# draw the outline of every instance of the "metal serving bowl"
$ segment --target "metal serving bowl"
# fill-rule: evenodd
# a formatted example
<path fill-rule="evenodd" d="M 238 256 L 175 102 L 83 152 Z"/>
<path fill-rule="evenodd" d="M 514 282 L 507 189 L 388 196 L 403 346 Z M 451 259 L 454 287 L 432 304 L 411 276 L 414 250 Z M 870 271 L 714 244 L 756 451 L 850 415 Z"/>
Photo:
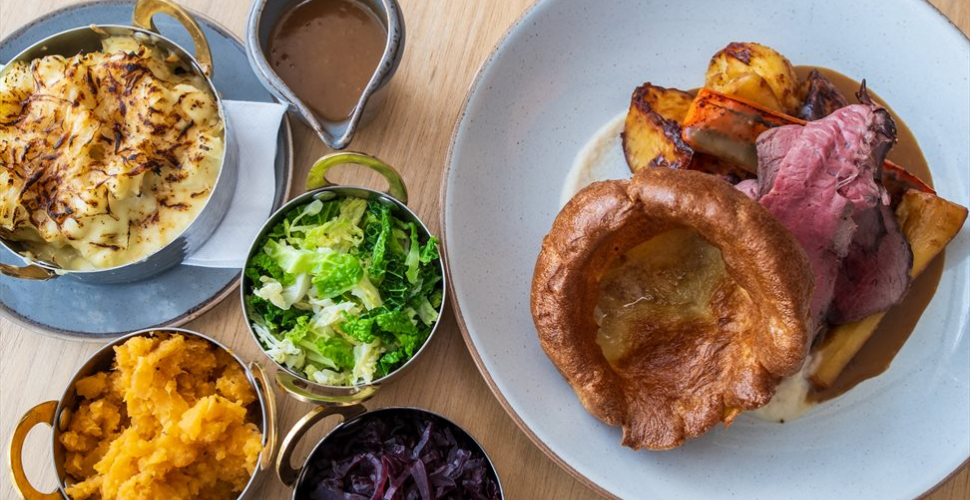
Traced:
<path fill-rule="evenodd" d="M 224 150 L 218 177 L 206 203 L 193 222 L 169 243 L 146 258 L 110 268 L 86 270 L 66 270 L 51 262 L 24 259 L 27 265 L 20 267 L 0 263 L 0 273 L 17 278 L 40 280 L 52 279 L 66 274 L 88 282 L 103 283 L 132 282 L 150 277 L 177 265 L 187 256 L 202 246 L 219 225 L 231 202 L 237 178 L 236 146 L 227 120 L 223 103 L 210 78 L 213 66 L 209 47 L 202 29 L 188 12 L 169 0 L 138 0 L 133 11 L 133 26 L 105 25 L 93 25 L 66 30 L 37 42 L 18 54 L 11 62 L 22 61 L 26 62 L 49 55 L 73 56 L 77 54 L 102 50 L 102 40 L 107 36 L 129 36 L 146 45 L 154 46 L 177 56 L 186 68 L 204 79 L 208 90 L 216 99 L 220 117 L 224 125 Z M 179 21 L 191 35 L 195 46 L 195 57 L 174 42 L 158 33 L 152 20 L 159 12 L 170 15 Z M 22 256 L 27 249 L 19 242 L 0 237 L 0 245 L 12 252 Z"/>
<path fill-rule="evenodd" d="M 276 464 L 277 475 L 284 484 L 293 488 L 292 500 L 309 498 L 310 489 L 308 474 L 310 469 L 309 465 L 322 454 L 327 452 L 328 447 L 350 437 L 369 420 L 398 415 L 405 415 L 430 420 L 450 429 L 455 437 L 466 443 L 485 458 L 492 477 L 498 487 L 499 498 L 504 498 L 504 493 L 494 464 L 479 442 L 466 431 L 454 422 L 438 414 L 418 408 L 390 407 L 369 411 L 361 405 L 345 407 L 318 407 L 307 414 L 292 428 L 282 441 Z M 342 421 L 317 443 L 300 467 L 294 468 L 292 464 L 292 457 L 303 436 L 317 423 L 327 417 L 335 415 L 341 416 Z"/>
<path fill-rule="evenodd" d="M 339 152 L 324 156 L 315 163 L 308 178 L 306 187 L 310 190 L 285 204 L 267 220 L 254 240 L 247 255 L 247 264 L 260 250 L 263 239 L 277 223 L 281 222 L 291 209 L 317 200 L 325 201 L 339 197 L 356 197 L 376 201 L 391 206 L 394 215 L 407 222 L 414 222 L 418 229 L 420 242 L 427 242 L 431 235 L 427 227 L 406 205 L 408 198 L 406 187 L 400 176 L 393 168 L 374 157 L 360 153 L 350 152 Z M 430 343 L 440 324 L 440 320 L 435 323 L 424 344 L 405 364 L 386 376 L 366 384 L 354 386 L 334 386 L 318 384 L 292 372 L 283 365 L 266 355 L 277 366 L 276 379 L 280 386 L 293 397 L 305 402 L 335 406 L 355 405 L 372 397 L 380 387 L 400 378 L 413 364 Z M 388 192 L 384 193 L 361 187 L 334 185 L 326 179 L 326 171 L 335 166 L 348 163 L 361 165 L 377 171 L 388 181 Z M 248 318 L 247 299 L 253 284 L 244 274 L 240 290 L 241 305 L 247 316 L 247 324 L 254 340 L 266 354 Z M 442 276 L 442 312 L 447 298 L 447 286 L 446 271 L 443 255 L 439 260 Z"/>
<path fill-rule="evenodd" d="M 289 108 L 317 133 L 321 140 L 330 148 L 339 150 L 349 146 L 358 126 L 372 120 L 385 98 L 387 85 L 396 71 L 403 54 L 405 35 L 404 19 L 397 0 L 353 0 L 375 13 L 386 29 L 387 39 L 384 52 L 374 73 L 350 116 L 346 119 L 338 122 L 331 122 L 315 114 L 278 76 L 267 59 L 268 45 L 273 29 L 285 14 L 305 0 L 255 0 L 249 15 L 246 30 L 247 54 L 254 71 L 266 89 L 283 102 L 289 104 Z M 320 82 L 324 87 L 328 82 Z"/>
<path fill-rule="evenodd" d="M 25 500 L 45 500 L 70 499 L 66 492 L 67 475 L 64 466 L 66 451 L 59 437 L 68 428 L 72 414 L 80 402 L 76 393 L 76 382 L 95 373 L 111 370 L 115 357 L 114 348 L 137 336 L 150 336 L 155 332 L 180 334 L 186 337 L 204 340 L 230 355 L 244 371 L 256 392 L 259 409 L 257 425 L 261 432 L 263 449 L 258 458 L 257 467 L 244 490 L 236 499 L 255 498 L 253 491 L 272 466 L 275 455 L 277 439 L 276 410 L 273 389 L 264 371 L 258 363 L 252 362 L 248 366 L 228 348 L 212 338 L 193 331 L 177 328 L 143 330 L 124 336 L 101 348 L 77 371 L 59 400 L 40 403 L 26 412 L 18 423 L 9 445 L 9 459 L 15 488 Z M 43 493 L 36 490 L 27 478 L 24 470 L 23 449 L 29 431 L 38 424 L 47 424 L 53 429 L 51 440 L 53 465 L 57 475 L 57 490 L 49 493 Z"/>

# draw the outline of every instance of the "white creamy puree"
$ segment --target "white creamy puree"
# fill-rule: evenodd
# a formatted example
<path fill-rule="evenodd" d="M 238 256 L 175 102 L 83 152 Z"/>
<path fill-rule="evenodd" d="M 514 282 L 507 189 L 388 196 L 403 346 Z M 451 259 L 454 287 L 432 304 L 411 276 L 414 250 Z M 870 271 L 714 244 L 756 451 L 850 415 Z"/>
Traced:
<path fill-rule="evenodd" d="M 625 109 L 597 130 L 577 154 L 563 184 L 560 200 L 560 207 L 564 206 L 575 194 L 593 182 L 611 179 L 623 179 L 630 178 L 632 174 L 626 162 L 620 134 L 623 130 L 627 112 Z M 810 357 L 798 373 L 782 381 L 777 388 L 774 396 L 768 404 L 761 408 L 746 413 L 763 420 L 777 422 L 790 422 L 800 417 L 815 404 L 807 401 L 810 384 L 806 376 L 813 361 Z"/>
<path fill-rule="evenodd" d="M 784 423 L 798 419 L 814 406 L 814 403 L 808 401 L 807 396 L 810 389 L 810 383 L 806 377 L 815 363 L 811 355 L 805 362 L 799 372 L 784 380 L 777 386 L 775 394 L 768 404 L 760 408 L 747 413 L 762 420 Z"/>
<path fill-rule="evenodd" d="M 623 130 L 627 111 L 624 110 L 596 131 L 575 157 L 573 164 L 565 179 L 561 193 L 560 207 L 564 206 L 575 194 L 593 182 L 611 179 L 623 179 L 630 178 L 632 174 L 626 162 L 624 154 L 620 135 Z"/>

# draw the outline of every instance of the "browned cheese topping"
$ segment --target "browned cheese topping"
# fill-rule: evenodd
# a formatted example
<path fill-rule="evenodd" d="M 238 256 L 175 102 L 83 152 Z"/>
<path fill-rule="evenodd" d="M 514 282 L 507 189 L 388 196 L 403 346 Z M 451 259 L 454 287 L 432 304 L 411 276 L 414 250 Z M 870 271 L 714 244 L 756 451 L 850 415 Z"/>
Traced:
<path fill-rule="evenodd" d="M 224 126 L 215 100 L 203 78 L 195 75 L 177 59 L 129 38 L 107 38 L 104 50 L 70 57 L 48 56 L 25 63 L 12 63 L 0 77 L 0 234 L 25 244 L 31 257 L 55 263 L 66 269 L 105 269 L 141 260 L 168 244 L 190 224 L 203 207 L 217 179 L 223 152 Z"/>

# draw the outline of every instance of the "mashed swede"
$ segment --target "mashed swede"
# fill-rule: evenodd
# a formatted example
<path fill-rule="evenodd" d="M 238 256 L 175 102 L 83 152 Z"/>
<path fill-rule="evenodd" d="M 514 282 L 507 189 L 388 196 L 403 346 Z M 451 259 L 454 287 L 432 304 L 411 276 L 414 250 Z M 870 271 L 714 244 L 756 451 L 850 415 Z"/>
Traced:
<path fill-rule="evenodd" d="M 115 368 L 78 380 L 76 390 L 81 402 L 60 440 L 67 450 L 65 470 L 74 483 L 66 489 L 72 499 L 177 500 L 224 500 L 236 498 L 248 483 L 255 469 L 260 451 L 262 436 L 247 409 L 257 397 L 242 368 L 230 355 L 201 339 L 188 339 L 180 334 L 134 337 L 115 349 Z"/>

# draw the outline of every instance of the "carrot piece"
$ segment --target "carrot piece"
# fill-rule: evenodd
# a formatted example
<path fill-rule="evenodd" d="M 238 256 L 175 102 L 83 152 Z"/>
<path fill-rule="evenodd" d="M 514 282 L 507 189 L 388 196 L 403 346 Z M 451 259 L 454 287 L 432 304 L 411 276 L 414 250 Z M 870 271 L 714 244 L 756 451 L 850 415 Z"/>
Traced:
<path fill-rule="evenodd" d="M 918 177 L 893 162 L 889 160 L 884 160 L 883 169 L 882 183 L 894 200 L 900 199 L 908 189 L 913 189 L 927 193 L 936 194 L 935 189 L 926 184 Z"/>
<path fill-rule="evenodd" d="M 706 88 L 700 90 L 689 108 L 682 126 L 682 139 L 696 151 L 725 159 L 756 174 L 758 162 L 755 144 L 758 136 L 770 128 L 797 123 L 797 119 L 779 113 L 752 102 L 727 96 Z"/>

